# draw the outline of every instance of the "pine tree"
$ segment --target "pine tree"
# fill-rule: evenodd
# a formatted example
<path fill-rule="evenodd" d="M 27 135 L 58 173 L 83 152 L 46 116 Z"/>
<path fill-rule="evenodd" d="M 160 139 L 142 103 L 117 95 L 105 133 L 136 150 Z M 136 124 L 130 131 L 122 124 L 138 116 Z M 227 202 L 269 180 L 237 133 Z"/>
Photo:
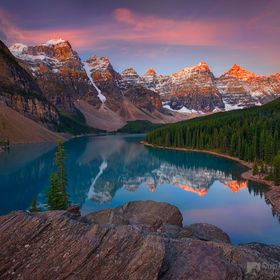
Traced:
<path fill-rule="evenodd" d="M 259 172 L 257 162 L 255 158 L 253 166 L 253 175 L 257 175 Z"/>
<path fill-rule="evenodd" d="M 66 188 L 67 186 L 67 175 L 65 169 L 65 158 L 66 160 L 65 152 L 62 141 L 60 139 L 58 142 L 58 150 L 56 153 L 55 162 L 58 168 L 59 179 L 58 182 L 62 196 L 61 203 L 61 207 L 63 207 L 65 209 L 69 207 L 70 202 L 69 202 Z"/>
<path fill-rule="evenodd" d="M 235 155 L 235 136 L 233 133 L 231 137 L 230 148 L 230 155 L 233 155 L 231 156 Z"/>
<path fill-rule="evenodd" d="M 58 172 L 53 173 L 53 171 L 50 176 L 50 186 L 46 194 L 47 198 L 47 199 L 46 203 L 49 210 L 58 210 L 60 205 L 61 195 L 59 188 L 58 181 L 59 177 L 58 176 Z"/>
<path fill-rule="evenodd" d="M 64 210 L 68 208 L 70 204 L 67 193 L 67 174 L 65 170 L 65 158 L 66 160 L 65 152 L 62 141 L 60 139 L 58 142 L 58 150 L 55 154 L 55 159 L 54 159 L 57 170 L 53 173 L 51 173 L 50 178 L 50 186 L 48 190 L 46 195 L 47 199 L 46 203 L 49 210 Z"/>
<path fill-rule="evenodd" d="M 280 185 L 280 154 L 278 154 L 274 159 L 273 163 L 274 169 L 273 171 L 274 175 L 274 181 L 275 185 L 278 185 L 276 186 Z"/>
<path fill-rule="evenodd" d="M 31 206 L 32 207 L 28 210 L 31 212 L 39 212 L 39 208 L 38 210 L 37 205 L 36 199 L 34 196 Z"/>
<path fill-rule="evenodd" d="M 265 172 L 265 164 L 262 162 L 260 166 L 260 173 L 264 174 Z"/>
<path fill-rule="evenodd" d="M 273 140 L 271 136 L 270 135 L 266 137 L 266 139 L 264 151 L 264 157 L 265 161 L 267 164 L 271 164 L 273 157 Z"/>

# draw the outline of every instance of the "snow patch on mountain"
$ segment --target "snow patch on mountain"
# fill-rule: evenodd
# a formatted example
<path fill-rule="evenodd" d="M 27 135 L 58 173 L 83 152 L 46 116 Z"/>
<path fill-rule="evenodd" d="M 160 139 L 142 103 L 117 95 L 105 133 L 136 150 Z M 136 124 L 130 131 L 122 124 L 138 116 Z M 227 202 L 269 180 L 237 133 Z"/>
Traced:
<path fill-rule="evenodd" d="M 91 69 L 92 69 L 88 64 L 87 62 L 83 62 L 84 68 L 87 75 L 92 85 L 94 86 L 98 93 L 98 97 L 102 103 L 105 103 L 106 99 L 106 98 L 101 92 L 101 91 L 96 85 L 93 80 L 91 76 Z"/>
<path fill-rule="evenodd" d="M 169 106 L 171 105 L 164 104 L 166 105 L 163 105 L 163 108 L 176 112 L 180 113 L 195 114 L 203 114 L 205 113 L 201 111 L 197 111 L 192 109 L 191 110 L 187 108 L 184 106 L 178 110 L 173 109 Z"/>
<path fill-rule="evenodd" d="M 15 43 L 14 45 L 10 46 L 9 50 L 13 53 L 11 54 L 17 55 L 22 54 L 23 50 L 29 48 L 25 45 L 20 43 Z"/>
<path fill-rule="evenodd" d="M 238 104 L 233 104 L 235 105 L 230 104 L 225 101 L 224 100 L 225 107 L 225 111 L 235 110 L 239 109 L 243 109 L 244 107 Z"/>
<path fill-rule="evenodd" d="M 60 38 L 58 39 L 52 39 L 46 42 L 44 45 L 50 46 L 51 45 L 57 45 L 57 44 L 66 42 L 66 41 Z"/>

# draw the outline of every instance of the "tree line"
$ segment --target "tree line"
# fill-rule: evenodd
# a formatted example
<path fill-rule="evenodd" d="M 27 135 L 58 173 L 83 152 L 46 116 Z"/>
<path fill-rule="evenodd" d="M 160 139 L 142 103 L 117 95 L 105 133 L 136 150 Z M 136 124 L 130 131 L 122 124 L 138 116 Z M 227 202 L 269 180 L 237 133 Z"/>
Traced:
<path fill-rule="evenodd" d="M 269 166 L 268 171 L 272 171 L 271 166 L 274 166 L 274 171 L 277 170 L 277 166 L 280 165 L 280 158 L 279 154 L 280 142 L 279 132 L 280 126 L 280 99 L 276 100 L 263 106 L 246 109 L 220 113 L 193 119 L 162 127 L 151 132 L 146 135 L 145 141 L 149 143 L 161 146 L 186 148 L 193 149 L 210 150 L 228 154 L 234 157 L 250 162 L 255 162 L 258 166 L 258 173 L 262 163 L 265 171 Z M 280 172 L 274 175 L 274 179 L 280 184 Z"/>

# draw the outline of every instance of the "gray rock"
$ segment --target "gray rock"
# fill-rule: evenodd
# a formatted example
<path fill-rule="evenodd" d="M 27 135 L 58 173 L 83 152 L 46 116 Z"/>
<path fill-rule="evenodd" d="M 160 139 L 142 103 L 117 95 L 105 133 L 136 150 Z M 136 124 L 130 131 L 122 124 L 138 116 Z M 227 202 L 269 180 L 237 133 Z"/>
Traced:
<path fill-rule="evenodd" d="M 178 280 L 188 279 L 213 280 L 228 279 L 232 280 L 237 279 L 242 279 L 242 271 L 240 267 L 227 261 L 221 254 L 221 249 L 217 248 L 210 244 L 199 240 L 187 239 L 183 239 L 179 240 L 170 240 L 166 245 L 164 261 L 159 274 L 159 279 L 169 280 L 174 279 Z"/>
<path fill-rule="evenodd" d="M 213 225 L 205 223 L 197 223 L 189 226 L 185 226 L 179 233 L 177 236 L 179 238 L 190 238 L 197 239 L 205 241 L 214 241 L 218 242 L 231 243 L 229 236 L 223 231 L 219 228 Z"/>
<path fill-rule="evenodd" d="M 243 247 L 257 251 L 261 254 L 270 258 L 272 258 L 279 262 L 280 265 L 280 253 L 279 246 L 269 245 L 262 243 L 256 242 L 252 242 L 250 243 L 240 243 L 239 246 Z"/>

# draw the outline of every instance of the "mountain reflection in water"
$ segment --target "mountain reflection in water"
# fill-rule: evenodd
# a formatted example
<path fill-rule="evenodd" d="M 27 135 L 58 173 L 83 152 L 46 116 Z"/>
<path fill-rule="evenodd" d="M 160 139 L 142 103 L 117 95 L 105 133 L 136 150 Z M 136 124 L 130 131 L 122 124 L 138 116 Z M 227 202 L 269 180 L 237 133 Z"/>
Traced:
<path fill-rule="evenodd" d="M 72 203 L 80 206 L 82 215 L 109 207 L 115 207 L 134 200 L 151 200 L 168 202 L 178 207 L 182 212 L 185 224 L 196 222 L 209 222 L 221 227 L 230 234 L 234 242 L 253 241 L 249 237 L 255 236 L 254 240 L 275 242 L 280 234 L 279 224 L 276 218 L 272 216 L 270 206 L 266 205 L 263 195 L 267 188 L 259 183 L 243 181 L 239 175 L 248 169 L 233 161 L 207 154 L 201 153 L 156 149 L 143 146 L 140 142 L 143 136 L 105 136 L 76 138 L 64 143 L 67 154 L 68 192 Z M 54 144 L 38 144 L 13 147 L 9 152 L 5 152 L 0 155 L 0 210 L 2 214 L 19 209 L 27 209 L 35 196 L 43 209 L 46 198 L 45 194 L 49 184 L 49 175 L 53 167 L 53 160 L 56 149 Z"/>

